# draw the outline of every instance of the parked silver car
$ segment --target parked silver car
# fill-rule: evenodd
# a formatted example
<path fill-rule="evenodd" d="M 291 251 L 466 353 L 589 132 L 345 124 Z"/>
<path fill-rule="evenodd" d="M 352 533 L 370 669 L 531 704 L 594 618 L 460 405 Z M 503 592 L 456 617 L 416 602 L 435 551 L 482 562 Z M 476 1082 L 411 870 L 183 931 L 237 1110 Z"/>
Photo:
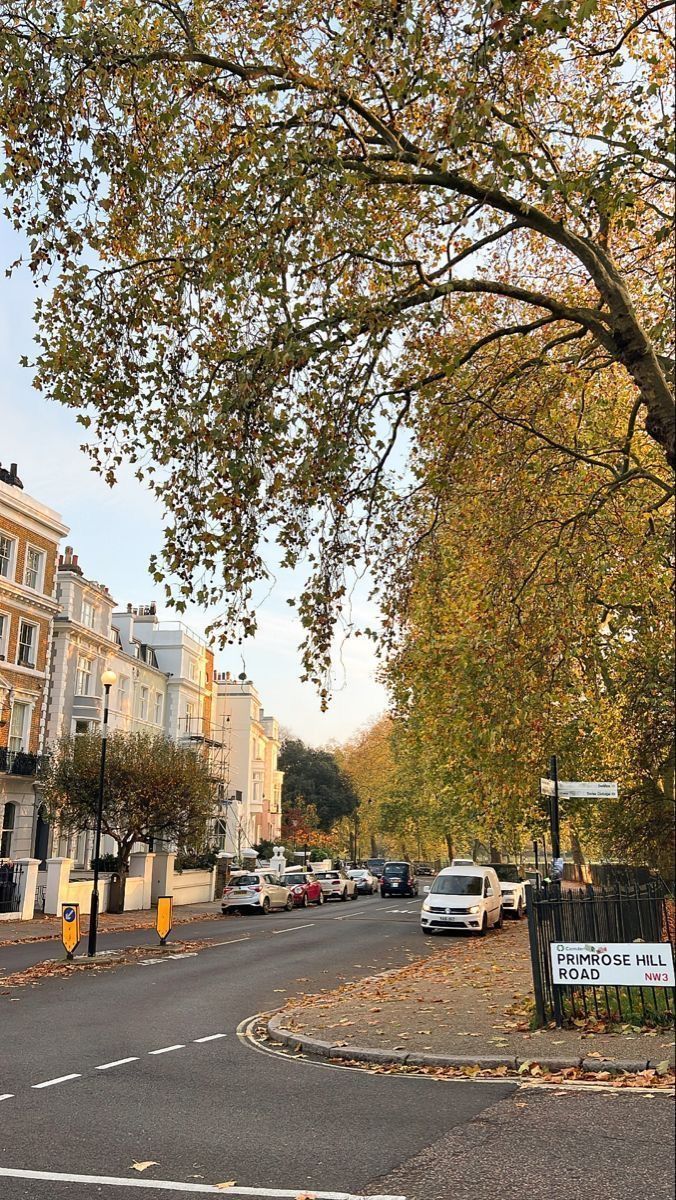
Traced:
<path fill-rule="evenodd" d="M 290 888 L 283 883 L 279 876 L 270 871 L 261 871 L 240 874 L 225 887 L 221 905 L 223 913 L 232 910 L 261 912 L 265 915 L 275 908 L 291 911 L 295 905 Z"/>
<path fill-rule="evenodd" d="M 357 886 L 357 891 L 361 894 L 375 894 L 378 890 L 378 880 L 368 869 L 362 868 L 353 868 L 348 871 L 349 877 L 355 881 Z"/>

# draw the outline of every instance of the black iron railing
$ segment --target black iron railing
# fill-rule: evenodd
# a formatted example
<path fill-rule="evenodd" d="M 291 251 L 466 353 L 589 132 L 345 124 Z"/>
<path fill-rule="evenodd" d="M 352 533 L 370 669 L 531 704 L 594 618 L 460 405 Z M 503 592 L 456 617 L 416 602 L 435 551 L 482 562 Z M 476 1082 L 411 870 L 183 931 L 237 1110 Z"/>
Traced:
<path fill-rule="evenodd" d="M 582 986 L 553 984 L 550 947 L 554 943 L 674 943 L 674 899 L 661 880 L 653 880 L 645 884 L 623 887 L 601 888 L 590 885 L 577 891 L 562 889 L 559 884 L 551 884 L 540 890 L 532 890 L 529 899 L 529 925 L 536 1009 L 540 1024 L 555 1020 L 559 1023 L 589 1018 L 630 1023 L 670 1024 L 674 1018 L 674 989 L 667 987 L 612 986 L 608 985 Z"/>
<path fill-rule="evenodd" d="M 21 750 L 10 750 L 5 747 L 0 747 L 0 772 L 20 776 L 34 776 L 39 773 L 42 767 L 47 760 L 46 756 L 36 754 Z"/>
<path fill-rule="evenodd" d="M 20 911 L 21 903 L 21 883 L 24 867 L 20 865 L 0 862 L 0 913 L 6 914 Z"/>

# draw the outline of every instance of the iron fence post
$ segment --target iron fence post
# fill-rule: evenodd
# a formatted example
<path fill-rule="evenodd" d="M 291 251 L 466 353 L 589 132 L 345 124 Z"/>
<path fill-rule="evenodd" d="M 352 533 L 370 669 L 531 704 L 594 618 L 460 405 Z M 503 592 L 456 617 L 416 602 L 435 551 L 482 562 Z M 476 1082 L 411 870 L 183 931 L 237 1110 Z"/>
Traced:
<path fill-rule="evenodd" d="M 546 1021 L 545 1008 L 545 1001 L 539 955 L 536 905 L 533 899 L 533 887 L 529 885 L 526 889 L 526 907 L 528 924 L 529 942 L 534 994 L 536 1017 L 539 1025 L 544 1025 Z"/>

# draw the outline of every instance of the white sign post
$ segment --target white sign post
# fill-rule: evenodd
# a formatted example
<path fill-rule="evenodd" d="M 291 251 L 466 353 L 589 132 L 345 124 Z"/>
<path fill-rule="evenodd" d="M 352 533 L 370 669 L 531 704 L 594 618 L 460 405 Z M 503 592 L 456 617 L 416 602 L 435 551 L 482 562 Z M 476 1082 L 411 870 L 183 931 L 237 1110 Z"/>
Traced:
<path fill-rule="evenodd" d="M 558 785 L 558 795 L 560 799 L 573 798 L 587 799 L 608 798 L 616 799 L 618 795 L 618 786 L 616 781 L 571 781 L 559 780 Z M 555 781 L 547 778 L 540 778 L 540 792 L 542 796 L 551 797 L 555 795 Z"/>
<path fill-rule="evenodd" d="M 607 943 L 603 944 L 550 942 L 552 973 L 552 983 L 562 985 L 665 987 L 674 986 L 674 968 L 672 948 L 670 942 L 652 943 Z"/>

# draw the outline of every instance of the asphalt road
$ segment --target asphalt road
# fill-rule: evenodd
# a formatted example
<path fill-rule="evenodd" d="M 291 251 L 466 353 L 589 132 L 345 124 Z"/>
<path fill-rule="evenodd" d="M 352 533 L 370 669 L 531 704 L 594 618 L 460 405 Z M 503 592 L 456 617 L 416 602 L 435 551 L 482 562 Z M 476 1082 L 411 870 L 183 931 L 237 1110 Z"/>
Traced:
<path fill-rule="evenodd" d="M 0 1195 L 3 1200 L 140 1200 L 140 1196 L 208 1195 L 216 1183 L 235 1181 L 225 1194 L 282 1197 L 311 1192 L 320 1200 L 329 1193 L 405 1196 L 410 1200 L 545 1198 L 558 1191 L 571 1200 L 600 1191 L 614 1199 L 671 1200 L 669 1102 L 661 1097 L 527 1091 L 505 1082 L 437 1082 L 422 1078 L 375 1075 L 261 1053 L 236 1032 L 248 1016 L 275 1008 L 287 998 L 398 965 L 427 951 L 416 920 L 420 901 L 389 902 L 373 897 L 352 904 L 190 925 L 177 932 L 183 937 L 210 937 L 211 945 L 195 956 L 56 979 L 0 997 Z M 104 936 L 102 946 L 152 940 L 148 932 Z M 33 944 L 20 950 L 52 957 L 54 946 Z M 0 969 L 9 964 L 19 948 L 0 949 Z M 154 1163 L 139 1173 L 133 1163 Z"/>

